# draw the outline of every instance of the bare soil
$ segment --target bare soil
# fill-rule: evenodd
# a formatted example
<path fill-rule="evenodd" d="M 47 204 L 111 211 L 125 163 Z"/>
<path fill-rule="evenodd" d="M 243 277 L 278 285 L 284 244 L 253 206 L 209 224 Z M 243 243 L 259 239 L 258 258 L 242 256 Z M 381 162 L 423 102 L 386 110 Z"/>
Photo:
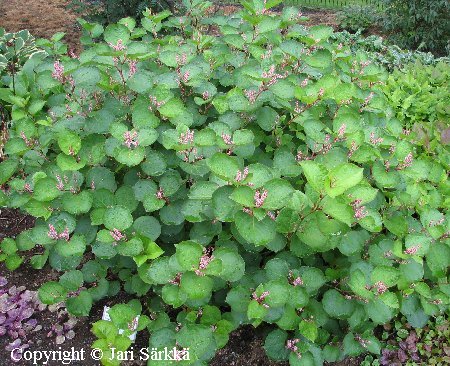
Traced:
<path fill-rule="evenodd" d="M 64 0 L 0 0 L 0 26 L 11 32 L 27 29 L 36 37 L 41 38 L 49 38 L 54 34 L 58 32 L 66 32 L 65 40 L 74 51 L 80 50 L 79 38 L 80 34 L 78 24 L 76 21 L 77 15 L 72 13 L 66 9 L 68 1 Z"/>

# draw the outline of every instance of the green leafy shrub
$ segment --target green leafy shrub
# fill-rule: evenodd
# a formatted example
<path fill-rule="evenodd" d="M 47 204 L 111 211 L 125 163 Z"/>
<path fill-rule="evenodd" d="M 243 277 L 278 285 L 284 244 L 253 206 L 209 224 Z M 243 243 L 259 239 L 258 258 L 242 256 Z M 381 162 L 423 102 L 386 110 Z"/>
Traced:
<path fill-rule="evenodd" d="M 41 52 L 36 46 L 34 37 L 26 30 L 15 33 L 7 33 L 4 28 L 0 28 L 0 94 L 6 93 L 5 86 L 12 82 L 13 94 L 15 91 L 14 76 L 22 67 L 25 62 L 31 57 Z M 10 112 L 4 105 L 0 104 L 0 119 L 1 123 L 0 132 L 0 158 L 3 158 L 3 146 L 6 141 L 8 133 L 8 123 L 10 119 Z"/>
<path fill-rule="evenodd" d="M 171 0 L 97 0 L 71 0 L 68 6 L 68 8 L 75 11 L 88 21 L 101 23 L 101 24 L 105 25 L 116 22 L 121 19 L 127 17 L 140 18 L 142 14 L 148 7 L 158 12 L 167 9 L 173 11 L 176 9 L 177 1 Z"/>
<path fill-rule="evenodd" d="M 325 25 L 306 28 L 298 23 L 301 16 L 297 9 L 285 7 L 279 16 L 266 10 L 277 2 L 244 2 L 241 14 L 208 18 L 204 13 L 209 4 L 199 2 L 188 5 L 188 16 L 146 15 L 139 28 L 129 18 L 107 26 L 84 23 L 86 50 L 76 58 L 64 57 L 58 40 L 45 46 L 55 57 L 29 61 L 15 78 L 16 96 L 10 91 L 1 98 L 12 105 L 13 125 L 5 150 L 9 158 L 0 164 L 1 201 L 37 217 L 36 226 L 16 237 L 14 253 L 41 248 L 30 260 L 35 269 L 49 265 L 62 276 L 40 287 L 39 297 L 46 305 L 66 300 L 67 310 L 77 316 L 88 315 L 94 302 L 124 290 L 140 298 L 146 310 L 130 305 L 130 310 L 113 321 L 115 328 L 97 323 L 93 330 L 103 345 L 110 341 L 124 350 L 130 345 L 116 335 L 139 313 L 150 312 L 148 324 L 150 348 L 173 347 L 190 348 L 190 360 L 180 364 L 205 365 L 228 340 L 228 334 L 242 324 L 271 325 L 264 348 L 274 360 L 288 360 L 293 365 L 316 365 L 367 352 L 379 354 L 382 347 L 372 331 L 402 313 L 414 327 L 423 327 L 430 317 L 448 309 L 449 228 L 447 191 L 448 151 L 435 154 L 414 143 L 414 136 L 405 133 L 403 124 L 393 116 L 380 86 L 387 78 L 383 69 L 369 61 L 362 52 L 354 56 L 349 48 L 329 41 L 334 31 Z M 217 28 L 221 36 L 208 35 L 211 26 Z M 119 361 L 104 359 L 104 365 L 116 365 Z"/>
<path fill-rule="evenodd" d="M 351 6 L 347 6 L 337 13 L 338 22 L 341 29 L 354 33 L 358 31 L 365 32 L 369 28 L 374 25 L 378 23 L 378 18 L 379 16 L 375 8 L 368 6 L 358 6 L 355 5 Z"/>
<path fill-rule="evenodd" d="M 385 30 L 390 33 L 390 38 L 397 44 L 402 47 L 412 49 L 419 49 L 433 52 L 434 54 L 442 56 L 450 54 L 450 3 L 446 0 L 384 0 L 385 5 L 384 10 L 384 15 L 382 24 Z"/>
<path fill-rule="evenodd" d="M 39 50 L 36 46 L 34 37 L 26 30 L 14 33 L 7 33 L 4 28 L 0 28 L 0 81 L 4 84 L 8 84 L 10 79 L 7 79 L 7 75 L 12 75 L 18 72 L 22 66 L 34 53 L 39 52 Z"/>
<path fill-rule="evenodd" d="M 411 63 L 419 62 L 425 65 L 434 65 L 440 62 L 450 63 L 450 57 L 435 57 L 432 53 L 428 52 L 405 50 L 395 45 L 390 44 L 380 36 L 372 35 L 366 37 L 362 36 L 361 31 L 352 34 L 346 31 L 333 33 L 332 39 L 339 43 L 349 46 L 353 53 L 363 52 L 372 60 L 381 65 L 388 70 L 392 71 L 397 68 L 402 68 Z"/>
<path fill-rule="evenodd" d="M 396 116 L 406 128 L 414 131 L 417 141 L 425 146 L 427 150 L 434 150 L 440 154 L 442 150 L 448 148 L 444 146 L 450 144 L 450 72 L 450 64 L 442 62 L 432 66 L 425 66 L 418 62 L 400 70 L 394 71 L 388 78 L 384 91 L 389 102 L 396 112 Z"/>

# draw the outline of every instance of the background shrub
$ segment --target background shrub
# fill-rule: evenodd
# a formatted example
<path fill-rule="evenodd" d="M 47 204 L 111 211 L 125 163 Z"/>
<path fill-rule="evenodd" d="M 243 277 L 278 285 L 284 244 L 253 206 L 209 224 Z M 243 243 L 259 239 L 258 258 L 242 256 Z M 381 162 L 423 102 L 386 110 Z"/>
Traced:
<path fill-rule="evenodd" d="M 437 57 L 430 52 L 425 52 L 403 49 L 396 45 L 392 45 L 381 37 L 376 35 L 372 35 L 364 37 L 360 30 L 353 34 L 346 31 L 342 31 L 333 34 L 332 38 L 338 42 L 349 46 L 353 53 L 362 52 L 366 54 L 369 58 L 385 68 L 389 71 L 396 69 L 401 69 L 410 64 L 419 62 L 425 65 L 434 65 L 440 62 L 450 63 L 450 57 Z"/>
<path fill-rule="evenodd" d="M 383 24 L 385 31 L 389 32 L 392 41 L 402 47 L 410 49 L 419 49 L 432 52 L 437 55 L 441 56 L 448 55 L 450 51 L 450 3 L 446 0 L 383 0 L 386 6 L 384 10 Z"/>
<path fill-rule="evenodd" d="M 128 17 L 141 18 L 142 12 L 149 8 L 157 12 L 167 9 L 174 11 L 176 10 L 177 0 L 91 0 L 71 0 L 69 7 L 81 15 L 87 20 L 100 23 L 101 24 L 107 24 L 116 22 L 122 18 Z"/>
<path fill-rule="evenodd" d="M 28 59 L 34 55 L 42 52 L 36 46 L 34 37 L 26 30 L 15 33 L 6 32 L 3 28 L 0 28 L 0 94 L 7 94 L 6 88 L 10 83 L 12 84 L 13 94 L 15 94 L 15 86 L 14 77 L 21 69 L 23 65 Z M 7 139 L 8 133 L 8 123 L 10 119 L 10 110 L 2 103 L 0 106 L 0 119 L 1 123 L 0 132 L 0 158 L 3 158 L 3 147 Z"/>
<path fill-rule="evenodd" d="M 339 27 L 344 30 L 354 33 L 360 30 L 363 34 L 369 27 L 378 25 L 378 20 L 379 16 L 377 11 L 374 7 L 366 6 L 358 6 L 355 5 L 351 6 L 347 6 L 337 13 L 337 18 L 339 23 Z"/>
<path fill-rule="evenodd" d="M 442 62 L 432 66 L 425 66 L 418 62 L 417 63 L 409 65 L 403 69 L 394 71 L 388 78 L 384 91 L 390 103 L 394 108 L 396 112 L 396 116 L 406 128 L 415 130 L 421 142 L 431 149 L 439 148 L 450 143 L 450 128 L 449 124 L 450 118 L 450 64 Z"/>

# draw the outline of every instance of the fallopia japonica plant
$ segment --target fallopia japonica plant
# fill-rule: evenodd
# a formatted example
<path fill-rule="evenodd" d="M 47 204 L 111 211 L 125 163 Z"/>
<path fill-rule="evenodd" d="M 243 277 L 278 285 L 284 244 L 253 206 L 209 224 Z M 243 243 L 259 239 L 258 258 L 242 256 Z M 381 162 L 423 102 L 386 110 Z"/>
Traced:
<path fill-rule="evenodd" d="M 425 325 L 428 319 L 449 308 L 449 289 L 448 150 L 427 153 L 391 111 L 381 90 L 386 73 L 360 53 L 354 56 L 349 48 L 329 41 L 333 29 L 323 26 L 304 27 L 298 9 L 287 7 L 278 15 L 269 10 L 276 2 L 243 2 L 244 9 L 235 15 L 206 17 L 208 3 L 187 2 L 188 16 L 146 13 L 139 28 L 129 17 L 106 27 L 84 22 L 86 48 L 77 58 L 50 51 L 62 49 L 50 43 L 45 47 L 52 56 L 29 62 L 15 80 L 16 96 L 2 98 L 12 104 L 13 128 L 5 149 L 8 159 L 1 163 L 0 183 L 4 186 L 3 202 L 37 217 L 36 226 L 15 239 L 18 248 L 39 250 L 31 263 L 38 268 L 49 265 L 62 276 L 41 286 L 40 299 L 47 304 L 64 301 L 73 315 L 88 316 L 93 302 L 116 295 L 121 288 L 141 299 L 149 318 L 150 348 L 190 348 L 190 359 L 175 364 L 205 365 L 227 341 L 230 332 L 243 324 L 272 326 L 264 345 L 269 356 L 276 360 L 289 360 L 291 365 L 317 365 L 366 352 L 381 353 L 373 329 L 402 313 L 415 328 Z"/>

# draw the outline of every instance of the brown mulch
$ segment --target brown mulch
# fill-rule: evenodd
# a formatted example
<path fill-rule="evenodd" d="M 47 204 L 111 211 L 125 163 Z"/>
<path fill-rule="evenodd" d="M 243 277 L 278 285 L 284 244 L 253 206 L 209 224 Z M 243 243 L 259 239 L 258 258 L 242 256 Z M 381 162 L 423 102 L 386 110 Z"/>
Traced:
<path fill-rule="evenodd" d="M 8 209 L 0 207 L 0 240 L 6 237 L 15 237 L 21 232 L 25 230 L 34 226 L 35 219 L 30 216 L 21 214 L 19 210 L 15 209 Z"/>
<path fill-rule="evenodd" d="M 81 49 L 79 41 L 80 33 L 76 20 L 77 15 L 66 9 L 69 0 L 0 0 L 0 27 L 5 28 L 9 32 L 15 32 L 20 30 L 27 29 L 37 38 L 49 38 L 54 34 L 58 32 L 66 32 L 65 40 L 71 48 L 77 51 Z"/>
<path fill-rule="evenodd" d="M 323 9 L 302 9 L 303 15 L 309 19 L 303 23 L 306 26 L 321 25 L 325 25 L 332 26 L 336 31 L 338 28 L 338 23 L 336 15 L 336 11 Z M 222 4 L 218 5 L 214 5 L 211 10 L 211 13 L 221 14 L 226 15 L 230 15 L 242 9 L 241 5 L 225 5 Z"/>

